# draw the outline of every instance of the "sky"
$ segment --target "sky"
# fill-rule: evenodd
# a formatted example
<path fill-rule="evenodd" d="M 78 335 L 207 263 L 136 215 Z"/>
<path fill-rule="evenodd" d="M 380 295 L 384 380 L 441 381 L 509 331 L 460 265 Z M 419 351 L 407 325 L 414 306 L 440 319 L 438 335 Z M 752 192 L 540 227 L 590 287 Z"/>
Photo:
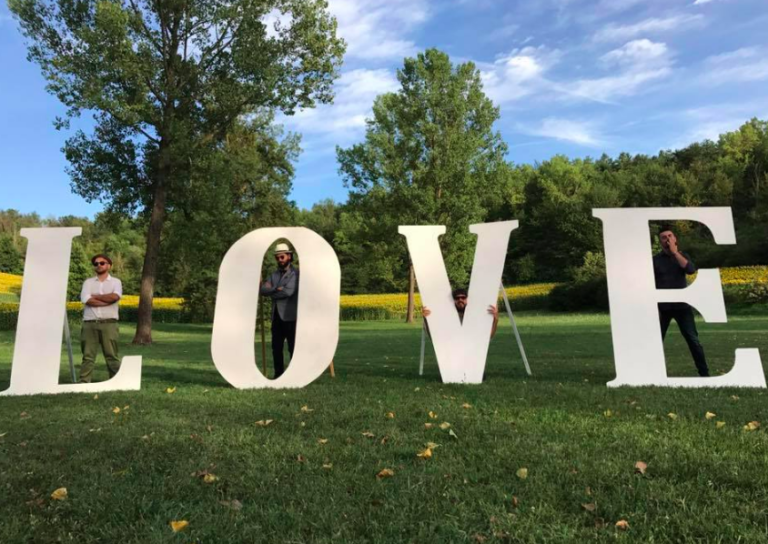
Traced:
<path fill-rule="evenodd" d="M 679 148 L 733 130 L 752 117 L 768 119 L 768 31 L 768 0 L 328 0 L 348 47 L 332 104 L 277 118 L 286 129 L 302 135 L 302 153 L 297 162 L 291 199 L 304 209 L 326 197 L 343 203 L 348 193 L 338 172 L 335 146 L 348 147 L 362 140 L 375 96 L 398 89 L 396 74 L 405 59 L 433 46 L 447 53 L 455 64 L 472 61 L 481 72 L 485 91 L 502 112 L 496 126 L 509 146 L 508 160 L 516 164 L 535 163 L 561 153 L 571 158 L 629 153 L 655 154 L 662 150 Z M 53 128 L 53 120 L 65 110 L 47 91 L 39 68 L 26 60 L 25 42 L 4 1 L 0 3 L 0 207 L 48 216 L 77 215 L 91 217 L 103 208 L 100 202 L 88 203 L 72 192 L 61 147 L 70 133 Z"/>

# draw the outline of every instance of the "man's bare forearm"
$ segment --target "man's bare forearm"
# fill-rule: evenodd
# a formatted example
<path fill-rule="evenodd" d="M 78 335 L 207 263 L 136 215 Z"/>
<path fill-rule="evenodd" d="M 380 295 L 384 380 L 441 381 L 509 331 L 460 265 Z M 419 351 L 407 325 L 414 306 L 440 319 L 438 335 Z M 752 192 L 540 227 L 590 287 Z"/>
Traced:
<path fill-rule="evenodd" d="M 114 293 L 110 293 L 112 294 L 92 295 L 91 298 L 108 304 L 112 304 L 116 302 L 120 299 L 120 296 Z"/>
<path fill-rule="evenodd" d="M 93 297 L 92 297 L 85 303 L 87 306 L 96 307 L 101 307 L 108 306 L 112 303 L 108 303 L 97 299 Z"/>

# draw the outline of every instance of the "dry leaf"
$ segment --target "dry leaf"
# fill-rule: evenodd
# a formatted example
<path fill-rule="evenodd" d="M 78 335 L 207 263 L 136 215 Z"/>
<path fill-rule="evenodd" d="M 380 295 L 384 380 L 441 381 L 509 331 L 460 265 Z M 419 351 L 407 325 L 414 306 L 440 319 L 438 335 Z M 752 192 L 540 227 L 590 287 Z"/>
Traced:
<path fill-rule="evenodd" d="M 305 405 L 301 407 L 301 412 L 307 413 L 312 412 L 315 410 L 308 407 L 308 405 Z"/>
<path fill-rule="evenodd" d="M 451 426 L 451 424 L 447 422 L 444 422 L 439 425 L 440 429 L 445 430 L 449 429 Z"/>
<path fill-rule="evenodd" d="M 596 504 L 594 503 L 584 503 L 580 505 L 585 511 L 590 512 L 595 512 L 596 510 Z"/>
<path fill-rule="evenodd" d="M 122 410 L 118 407 L 114 407 L 112 410 L 113 413 L 115 414 L 119 414 L 121 411 Z"/>
<path fill-rule="evenodd" d="M 621 530 L 628 530 L 629 528 L 629 523 L 625 520 L 620 520 L 616 522 L 615 527 Z"/>
<path fill-rule="evenodd" d="M 215 475 L 211 473 L 208 473 L 203 476 L 203 482 L 207 484 L 213 483 L 217 481 L 219 478 Z"/>
<path fill-rule="evenodd" d="M 301 421 L 303 422 L 300 423 L 300 427 L 304 427 L 306 426 L 306 422 Z"/>
<path fill-rule="evenodd" d="M 428 442 L 427 444 L 426 442 L 426 447 L 430 449 L 435 449 L 439 447 L 439 444 L 437 444 L 433 442 Z"/>
<path fill-rule="evenodd" d="M 465 409 L 471 409 L 472 407 L 472 405 L 468 403 L 463 403 L 461 407 Z"/>
<path fill-rule="evenodd" d="M 513 507 L 516 508 L 519 506 L 519 499 L 515 496 L 513 496 L 511 502 Z"/>
<path fill-rule="evenodd" d="M 306 462 L 306 458 L 303 455 L 299 454 L 298 456 L 297 454 L 297 460 L 299 463 L 303 463 Z"/>
<path fill-rule="evenodd" d="M 20 413 L 20 417 L 21 419 L 25 419 L 31 417 L 27 412 L 24 411 Z"/>
<path fill-rule="evenodd" d="M 635 470 L 635 472 L 641 474 L 641 475 L 645 475 L 647 469 L 647 465 L 645 462 L 641 461 L 637 461 L 634 466 Z"/>
<path fill-rule="evenodd" d="M 394 475 L 394 471 L 390 469 L 386 468 L 380 471 L 376 476 L 377 479 L 381 479 L 391 477 L 395 476 Z"/>
<path fill-rule="evenodd" d="M 93 398 L 93 400 L 98 400 L 99 396 L 98 394 L 95 394 Z"/>
<path fill-rule="evenodd" d="M 516 472 L 516 476 L 520 479 L 526 479 L 528 476 L 528 469 L 524 467 L 519 469 Z"/>
<path fill-rule="evenodd" d="M 716 424 L 716 428 L 718 428 L 718 429 L 723 427 L 727 424 L 726 423 L 725 421 L 717 421 Z"/>
<path fill-rule="evenodd" d="M 0 433 L 0 438 L 1 438 L 7 435 L 9 433 L 5 432 L 4 433 Z"/>
<path fill-rule="evenodd" d="M 705 415 L 705 419 L 709 420 L 715 418 L 716 416 L 716 414 L 708 411 Z"/>
<path fill-rule="evenodd" d="M 180 520 L 178 521 L 172 521 L 171 520 L 170 525 L 174 533 L 180 532 L 181 531 L 187 528 L 189 524 L 189 522 L 185 520 Z"/>
<path fill-rule="evenodd" d="M 374 434 L 368 431 L 361 433 L 361 435 L 367 438 L 373 439 L 375 436 Z"/>
<path fill-rule="evenodd" d="M 414 390 L 414 392 L 419 392 L 420 390 L 419 386 L 418 388 L 417 386 Z"/>
<path fill-rule="evenodd" d="M 386 414 L 386 418 L 390 419 L 394 419 L 395 417 L 395 413 L 393 412 L 389 412 Z"/>
<path fill-rule="evenodd" d="M 389 437 L 387 436 L 382 437 L 382 438 L 380 442 L 381 445 L 385 445 L 388 441 Z"/>
<path fill-rule="evenodd" d="M 270 425 L 274 420 L 269 419 L 267 420 L 260 420 L 255 422 L 255 425 L 261 427 L 265 427 Z"/>
<path fill-rule="evenodd" d="M 175 387 L 169 387 L 164 391 L 168 394 L 174 394 L 177 388 Z"/>
<path fill-rule="evenodd" d="M 51 497 L 51 499 L 61 501 L 66 500 L 68 497 L 68 492 L 66 488 L 65 487 L 61 487 L 52 492 Z"/>
<path fill-rule="evenodd" d="M 429 418 L 434 419 L 436 419 L 438 416 L 435 412 L 431 411 L 429 411 L 428 414 Z"/>
<path fill-rule="evenodd" d="M 757 421 L 752 421 L 750 422 L 744 426 L 744 430 L 747 431 L 753 431 L 757 430 L 760 426 L 760 423 Z"/>
<path fill-rule="evenodd" d="M 328 443 L 328 439 L 323 438 L 319 438 L 321 439 L 318 439 L 318 444 L 323 445 L 327 443 Z"/>
<path fill-rule="evenodd" d="M 458 436 L 457 435 L 453 430 L 454 429 L 449 429 L 449 435 L 457 440 L 458 440 Z"/>
<path fill-rule="evenodd" d="M 667 417 L 673 420 L 675 420 L 678 418 L 677 414 L 671 412 L 667 414 Z"/>
<path fill-rule="evenodd" d="M 333 464 L 331 463 L 325 463 L 327 464 L 323 464 L 322 467 L 324 469 L 329 470 L 333 468 Z"/>
<path fill-rule="evenodd" d="M 430 448 L 426 448 L 426 449 L 422 451 L 417 454 L 417 457 L 424 459 L 428 459 L 432 457 L 432 449 Z"/>
<path fill-rule="evenodd" d="M 735 401 L 738 401 L 739 400 L 739 396 L 736 395 L 732 395 L 730 398 Z"/>
<path fill-rule="evenodd" d="M 424 425 L 425 429 L 431 429 L 433 426 L 433 424 L 431 423 L 425 423 Z"/>
<path fill-rule="evenodd" d="M 611 410 L 609 409 L 607 410 L 605 410 L 603 414 L 605 418 L 611 417 L 613 415 Z"/>

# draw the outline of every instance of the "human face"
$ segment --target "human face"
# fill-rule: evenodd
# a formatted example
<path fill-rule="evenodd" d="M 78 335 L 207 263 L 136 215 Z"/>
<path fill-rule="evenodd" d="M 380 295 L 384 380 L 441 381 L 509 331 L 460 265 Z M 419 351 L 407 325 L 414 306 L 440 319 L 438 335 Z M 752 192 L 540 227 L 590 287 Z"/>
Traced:
<path fill-rule="evenodd" d="M 105 274 L 110 270 L 111 266 L 105 259 L 100 257 L 94 260 L 92 264 L 97 275 Z"/>
<path fill-rule="evenodd" d="M 287 253 L 279 253 L 274 256 L 279 267 L 282 269 L 286 268 L 290 263 L 292 259 L 291 254 Z"/>
<path fill-rule="evenodd" d="M 467 303 L 467 296 L 462 294 L 455 296 L 454 298 L 454 302 L 455 306 L 458 311 L 462 312 L 465 310 Z"/>
<path fill-rule="evenodd" d="M 663 250 L 668 253 L 670 250 L 670 245 L 675 245 L 677 241 L 675 235 L 671 230 L 660 232 L 659 236 L 659 240 Z"/>

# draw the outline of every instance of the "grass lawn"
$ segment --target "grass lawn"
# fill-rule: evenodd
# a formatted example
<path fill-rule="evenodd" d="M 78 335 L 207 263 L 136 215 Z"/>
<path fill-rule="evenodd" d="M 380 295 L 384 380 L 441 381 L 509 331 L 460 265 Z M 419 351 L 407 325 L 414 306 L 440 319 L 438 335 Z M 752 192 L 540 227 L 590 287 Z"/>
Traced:
<path fill-rule="evenodd" d="M 210 326 L 157 325 L 154 345 L 145 349 L 125 345 L 122 354 L 144 355 L 141 392 L 0 398 L 0 542 L 147 543 L 176 542 L 581 542 L 585 541 L 692 542 L 768 542 L 768 438 L 763 428 L 750 432 L 742 429 L 750 420 L 768 422 L 768 397 L 764 391 L 732 390 L 608 389 L 604 384 L 614 377 L 609 322 L 606 315 L 519 315 L 519 325 L 535 377 L 526 377 L 509 324 L 504 324 L 492 344 L 483 386 L 442 385 L 431 349 L 423 378 L 418 376 L 419 327 L 393 322 L 342 323 L 340 344 L 335 358 L 336 380 L 326 375 L 301 391 L 241 391 L 233 389 L 217 373 L 210 359 Z M 700 325 L 702 341 L 715 374 L 730 369 L 737 347 L 758 347 L 768 361 L 768 316 L 736 316 L 728 324 Z M 694 365 L 674 324 L 666 344 L 671 375 L 694 375 Z M 8 387 L 13 333 L 0 332 L 0 388 Z M 430 441 L 438 444 L 429 460 L 416 457 Z M 175 535 L 168 522 L 185 519 L 190 526 Z M 66 501 L 51 500 L 51 493 L 62 486 L 69 490 Z M 126 343 L 132 336 L 132 325 L 123 325 L 121 334 Z M 636 461 L 647 463 L 646 474 L 635 473 Z M 375 477 L 385 467 L 395 472 L 390 478 Z M 618 520 L 628 521 L 628 531 L 614 527 Z M 274 420 L 269 426 L 256 426 L 257 420 Z M 68 382 L 68 369 L 63 365 L 62 380 Z M 106 377 L 101 358 L 96 368 Z M 516 474 L 527 467 L 525 480 Z"/>

